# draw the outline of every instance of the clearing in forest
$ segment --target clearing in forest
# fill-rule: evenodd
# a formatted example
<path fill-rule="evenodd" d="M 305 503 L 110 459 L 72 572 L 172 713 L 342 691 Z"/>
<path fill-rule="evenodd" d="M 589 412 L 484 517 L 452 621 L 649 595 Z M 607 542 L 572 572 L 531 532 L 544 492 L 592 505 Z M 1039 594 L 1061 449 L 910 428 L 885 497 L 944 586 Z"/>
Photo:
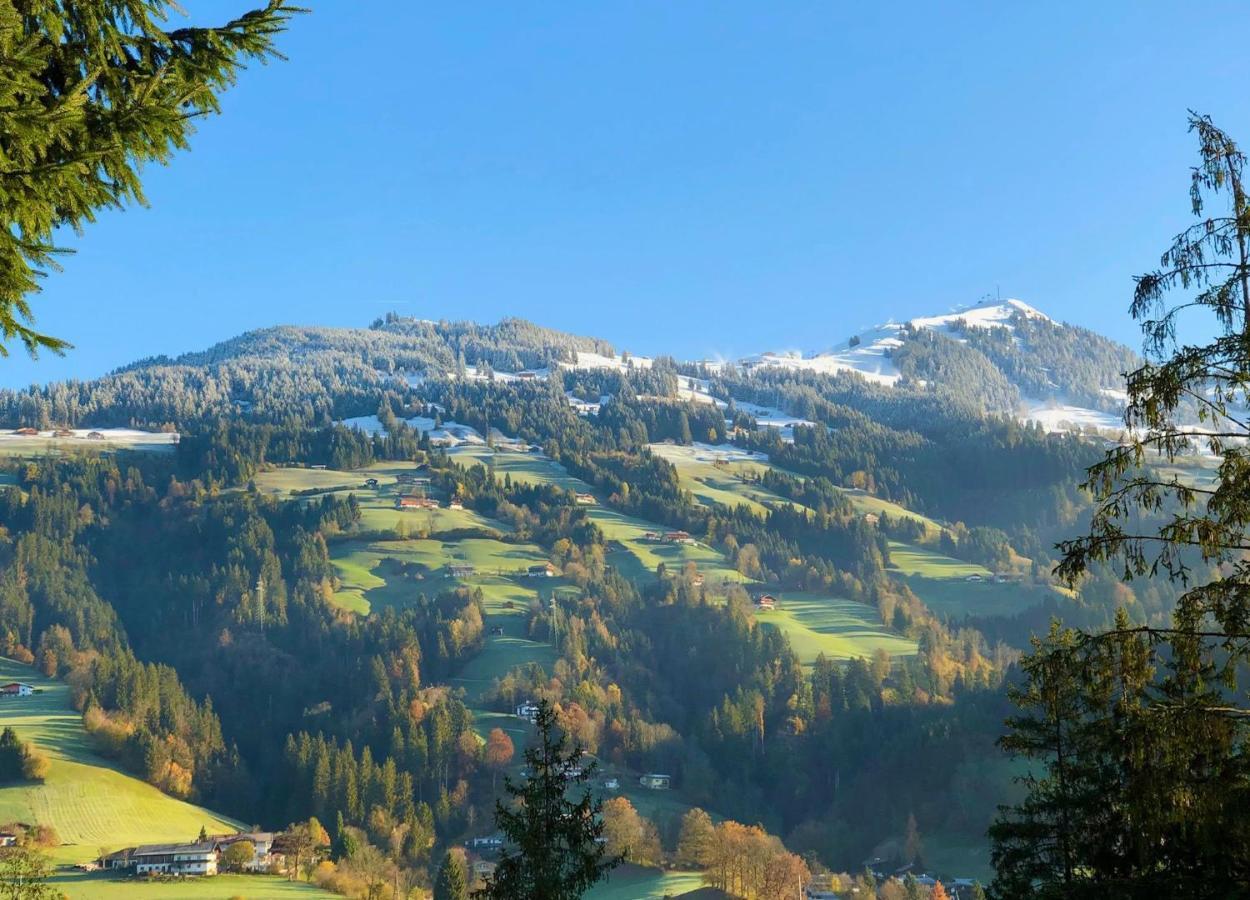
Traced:
<path fill-rule="evenodd" d="M 779 607 L 771 611 L 757 610 L 756 618 L 763 626 L 776 628 L 786 634 L 793 649 L 804 665 L 810 665 L 822 653 L 829 659 L 870 658 L 877 650 L 884 649 L 893 656 L 913 655 L 918 651 L 915 640 L 893 633 L 883 624 L 876 610 L 865 604 L 850 600 L 805 592 L 786 592 L 781 595 Z"/>

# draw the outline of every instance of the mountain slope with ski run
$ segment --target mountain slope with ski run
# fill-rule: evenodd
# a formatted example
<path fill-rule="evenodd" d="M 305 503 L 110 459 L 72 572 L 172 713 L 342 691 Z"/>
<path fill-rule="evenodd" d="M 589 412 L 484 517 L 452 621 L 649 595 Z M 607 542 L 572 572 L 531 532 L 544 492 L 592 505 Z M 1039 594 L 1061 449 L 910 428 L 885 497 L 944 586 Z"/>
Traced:
<path fill-rule="evenodd" d="M 1014 298 L 954 310 L 949 313 L 919 317 L 901 322 L 891 321 L 860 333 L 830 349 L 813 353 L 787 352 L 768 352 L 738 360 L 738 365 L 748 370 L 777 368 L 831 375 L 852 374 L 880 387 L 927 387 L 926 379 L 908 378 L 898 363 L 899 352 L 915 334 L 927 331 L 972 348 L 970 337 L 986 337 L 988 332 L 1000 330 L 1010 335 L 1010 342 L 1023 352 L 1038 352 L 1018 335 L 1024 325 L 1049 328 L 1074 348 L 1088 343 L 1093 333 L 1051 319 L 1037 308 Z M 1021 400 L 1013 412 L 1024 421 L 1034 421 L 1053 431 L 1087 427 L 1112 430 L 1122 428 L 1123 380 L 1120 372 L 1105 364 L 1092 391 L 1096 400 L 1072 398 L 1049 377 L 1054 374 L 1040 366 L 1041 374 L 1048 376 L 1039 388 L 1037 377 L 1027 382 L 990 360 L 1019 391 Z"/>

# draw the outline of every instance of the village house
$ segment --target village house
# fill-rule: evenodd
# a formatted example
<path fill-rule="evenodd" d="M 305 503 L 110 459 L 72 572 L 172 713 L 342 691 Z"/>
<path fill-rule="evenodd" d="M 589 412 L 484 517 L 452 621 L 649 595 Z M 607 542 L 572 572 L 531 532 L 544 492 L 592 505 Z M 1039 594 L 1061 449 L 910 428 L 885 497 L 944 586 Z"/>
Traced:
<path fill-rule="evenodd" d="M 979 574 L 972 574 L 967 576 L 965 580 L 968 582 L 983 582 L 985 579 Z"/>
<path fill-rule="evenodd" d="M 438 509 L 439 505 L 438 501 L 430 498 L 411 496 L 402 496 L 397 499 L 397 508 L 402 509 Z"/>
<path fill-rule="evenodd" d="M 497 850 L 502 848 L 504 842 L 502 836 L 497 834 L 475 837 L 465 842 L 465 848 L 479 852 L 484 851 Z"/>
<path fill-rule="evenodd" d="M 650 790 L 668 790 L 671 786 L 671 776 L 665 774 L 649 773 L 641 776 L 639 782 L 641 786 Z"/>
<path fill-rule="evenodd" d="M 528 567 L 527 572 L 527 577 L 555 577 L 557 573 L 555 566 L 549 562 Z"/>
<path fill-rule="evenodd" d="M 31 427 L 22 427 L 15 430 L 13 433 L 20 436 L 38 436 L 40 432 L 36 429 Z"/>
<path fill-rule="evenodd" d="M 485 880 L 493 877 L 497 868 L 497 863 L 493 861 L 481 858 L 477 858 L 471 864 L 472 875 L 475 880 Z"/>
<path fill-rule="evenodd" d="M 448 573 L 450 577 L 461 578 L 472 576 L 475 572 L 475 567 L 468 564 L 450 564 L 448 567 Z"/>
<path fill-rule="evenodd" d="M 18 682 L 12 682 L 0 686 L 0 696 L 7 697 L 22 697 L 31 696 L 34 692 L 34 687 L 30 684 Z"/>
<path fill-rule="evenodd" d="M 597 502 L 595 497 L 589 493 L 579 492 L 575 494 L 575 502 L 580 505 L 595 505 Z"/>
<path fill-rule="evenodd" d="M 515 715 L 532 723 L 535 722 L 540 708 L 535 704 L 528 701 L 516 707 L 515 711 Z"/>
<path fill-rule="evenodd" d="M 379 485 L 379 480 L 376 478 L 369 478 L 365 480 L 365 486 L 368 488 L 377 488 Z"/>
<path fill-rule="evenodd" d="M 463 501 L 459 498 L 453 498 L 448 504 L 448 510 L 463 510 L 464 508 Z"/>
<path fill-rule="evenodd" d="M 775 610 L 778 602 L 776 597 L 769 594 L 765 594 L 758 597 L 755 602 L 757 609 L 764 611 L 770 611 Z"/>
<path fill-rule="evenodd" d="M 677 543 L 686 544 L 693 543 L 693 539 L 688 532 L 680 530 L 664 532 L 663 540 L 668 543 Z"/>
<path fill-rule="evenodd" d="M 0 847 L 16 846 L 18 837 L 14 832 L 4 831 L 0 831 Z"/>
<path fill-rule="evenodd" d="M 218 853 L 216 841 L 210 841 L 178 844 L 143 845 L 126 849 L 107 855 L 100 860 L 101 867 L 109 869 L 132 870 L 136 875 L 165 874 L 200 876 L 215 875 L 217 871 Z"/>
<path fill-rule="evenodd" d="M 647 531 L 642 534 L 642 539 L 646 541 L 657 541 L 660 539 L 660 535 L 654 531 Z"/>
<path fill-rule="evenodd" d="M 236 834 L 212 836 L 211 840 L 215 843 L 216 849 L 219 854 L 225 851 L 230 845 L 243 841 L 251 842 L 254 849 L 252 859 L 242 865 L 247 871 L 260 872 L 269 871 L 273 866 L 274 860 L 273 856 L 274 834 L 270 832 L 241 832 Z"/>
<path fill-rule="evenodd" d="M 327 466 L 324 464 L 312 464 L 309 468 L 313 470 L 326 470 Z"/>
<path fill-rule="evenodd" d="M 75 433 L 71 430 L 66 428 L 60 428 L 53 431 L 53 436 L 57 438 L 71 438 L 75 437 Z"/>

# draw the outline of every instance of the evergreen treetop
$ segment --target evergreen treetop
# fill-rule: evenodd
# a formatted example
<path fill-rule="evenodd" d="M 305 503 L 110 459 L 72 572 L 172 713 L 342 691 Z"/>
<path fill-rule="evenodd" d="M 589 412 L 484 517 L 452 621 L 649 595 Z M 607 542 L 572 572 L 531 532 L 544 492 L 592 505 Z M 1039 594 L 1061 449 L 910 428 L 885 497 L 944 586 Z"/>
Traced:
<path fill-rule="evenodd" d="M 167 162 L 176 150 L 186 149 L 195 118 L 219 111 L 219 94 L 232 84 L 245 61 L 277 57 L 274 41 L 297 9 L 284 0 L 273 0 L 218 27 L 163 28 L 174 5 L 164 0 L 24 0 L 0 4 L 0 216 L 0 355 L 7 355 L 6 343 L 19 340 L 33 356 L 41 348 L 62 353 L 67 342 L 35 331 L 28 296 L 39 289 L 39 278 L 55 264 L 54 230 L 67 227 L 79 230 L 102 210 L 144 201 L 139 169 L 147 162 Z"/>

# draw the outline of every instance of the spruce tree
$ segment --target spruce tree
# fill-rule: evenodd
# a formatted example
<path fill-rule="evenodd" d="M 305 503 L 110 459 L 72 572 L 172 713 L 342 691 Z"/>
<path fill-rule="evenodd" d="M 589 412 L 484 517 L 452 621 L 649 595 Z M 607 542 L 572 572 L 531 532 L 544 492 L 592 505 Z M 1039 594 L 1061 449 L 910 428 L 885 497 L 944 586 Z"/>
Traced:
<path fill-rule="evenodd" d="M 990 890 L 994 897 L 1250 897 L 1250 730 L 1250 710 L 1242 677 L 1250 660 L 1250 426 L 1243 411 L 1250 406 L 1250 199 L 1245 181 L 1245 158 L 1234 141 L 1206 116 L 1190 115 L 1201 158 L 1191 173 L 1190 206 L 1196 220 L 1175 237 L 1156 268 L 1138 277 L 1130 313 L 1143 324 L 1147 362 L 1127 377 L 1127 441 L 1090 470 L 1087 486 L 1098 502 L 1087 535 L 1064 544 L 1060 572 L 1075 583 L 1096 564 L 1114 563 L 1124 575 L 1173 579 L 1183 590 L 1169 622 L 1133 623 L 1121 609 L 1112 628 L 1103 632 L 1053 634 L 1023 662 L 1027 685 L 1017 697 L 1027 712 L 1013 721 L 1004 746 L 1044 763 L 1021 804 L 1005 811 L 991 832 L 997 876 Z M 1158 464 L 1181 465 L 1198 448 L 1218 461 L 1212 480 L 1201 483 L 1160 472 Z M 1196 311 L 1205 315 L 1199 326 L 1214 338 L 1191 345 L 1177 341 L 1183 319 Z"/>
<path fill-rule="evenodd" d="M 101 211 L 144 200 L 139 171 L 146 162 L 166 163 L 177 150 L 186 149 L 195 118 L 219 111 L 219 95 L 232 84 L 244 63 L 278 57 L 273 40 L 298 10 L 283 0 L 271 0 L 262 8 L 247 12 L 219 27 L 164 28 L 174 4 L 165 0 L 25 0 L 0 3 L 0 217 L 0 355 L 7 355 L 7 342 L 20 341 L 33 356 L 40 348 L 62 353 L 67 342 L 36 331 L 28 299 L 61 250 L 51 243 L 56 228 L 80 229 Z"/>
<path fill-rule="evenodd" d="M 537 729 L 536 743 L 524 751 L 528 775 L 520 785 L 506 777 L 505 789 L 512 803 L 496 802 L 495 820 L 507 842 L 492 879 L 473 896 L 487 900 L 575 900 L 622 861 L 607 855 L 603 842 L 602 803 L 593 799 L 589 790 L 582 787 L 579 796 L 571 800 L 568 794 L 591 779 L 596 766 L 583 760 L 583 748 L 560 731 L 553 708 L 545 700 L 541 702 L 535 722 Z"/>
<path fill-rule="evenodd" d="M 440 866 L 433 891 L 433 900 L 467 900 L 469 895 L 464 867 L 460 857 L 452 851 L 448 851 L 445 855 Z"/>

